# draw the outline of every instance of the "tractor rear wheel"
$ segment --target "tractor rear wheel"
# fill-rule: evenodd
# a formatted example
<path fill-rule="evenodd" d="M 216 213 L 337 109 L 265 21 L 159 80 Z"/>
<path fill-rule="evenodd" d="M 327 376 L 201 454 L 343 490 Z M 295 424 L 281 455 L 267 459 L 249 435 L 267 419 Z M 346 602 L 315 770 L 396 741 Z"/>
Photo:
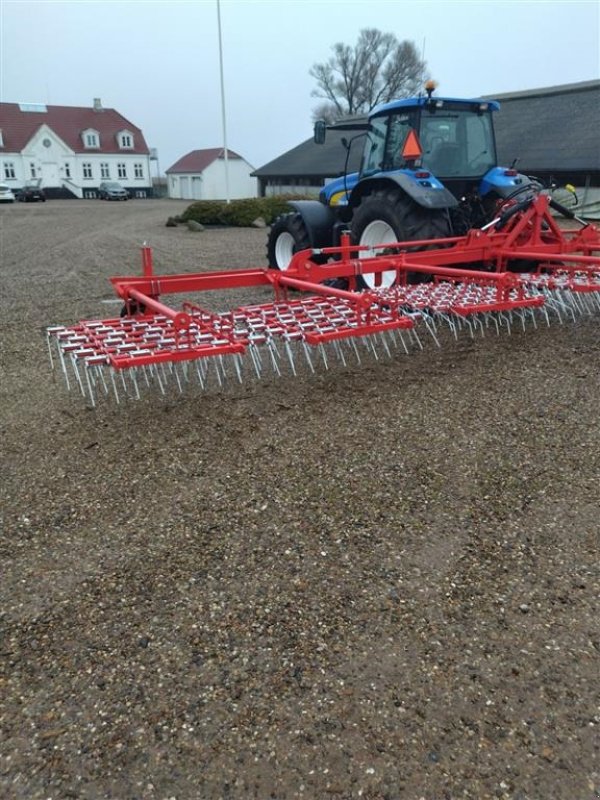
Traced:
<path fill-rule="evenodd" d="M 270 268 L 286 271 L 293 255 L 300 250 L 311 248 L 308 232 L 300 214 L 296 212 L 292 212 L 277 217 L 271 227 L 267 244 L 267 259 Z"/>
<path fill-rule="evenodd" d="M 359 258 L 373 257 L 386 251 L 384 247 L 378 248 L 374 245 L 405 241 L 451 237 L 451 231 L 448 216 L 444 210 L 428 210 L 415 203 L 410 197 L 398 190 L 392 189 L 380 189 L 364 197 L 354 213 L 351 229 L 352 243 L 372 248 L 360 253 Z M 378 275 L 373 273 L 357 277 L 357 283 L 367 289 L 379 286 L 387 288 L 394 284 L 396 276 L 395 271 L 386 271 Z M 412 277 L 416 280 L 422 279 L 421 274 L 413 273 Z"/>

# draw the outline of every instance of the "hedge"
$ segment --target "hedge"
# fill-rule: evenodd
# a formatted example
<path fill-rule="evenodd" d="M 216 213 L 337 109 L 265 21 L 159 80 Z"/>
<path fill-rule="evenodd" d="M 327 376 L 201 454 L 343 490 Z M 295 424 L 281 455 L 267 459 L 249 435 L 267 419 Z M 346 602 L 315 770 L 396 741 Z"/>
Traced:
<path fill-rule="evenodd" d="M 194 220 L 204 225 L 220 225 L 236 227 L 250 227 L 257 218 L 262 217 L 269 226 L 277 216 L 291 210 L 287 200 L 314 199 L 298 195 L 282 195 L 273 197 L 252 198 L 233 200 L 228 204 L 224 201 L 210 200 L 202 200 L 192 203 L 183 213 L 180 217 L 181 221 Z"/>

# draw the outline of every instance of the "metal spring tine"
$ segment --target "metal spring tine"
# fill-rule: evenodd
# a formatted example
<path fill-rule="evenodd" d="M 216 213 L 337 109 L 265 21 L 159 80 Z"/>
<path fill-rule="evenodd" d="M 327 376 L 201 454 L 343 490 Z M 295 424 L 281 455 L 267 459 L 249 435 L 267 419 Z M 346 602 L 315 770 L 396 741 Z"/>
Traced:
<path fill-rule="evenodd" d="M 142 368 L 143 375 L 146 383 L 146 387 L 150 387 L 150 384 L 148 376 L 148 370 L 147 366 L 144 365 Z"/>
<path fill-rule="evenodd" d="M 383 332 L 381 332 L 378 337 L 382 344 L 388 358 L 392 358 L 392 354 L 385 338 Z"/>
<path fill-rule="evenodd" d="M 361 362 L 361 359 L 359 351 L 355 341 L 355 337 L 351 337 L 350 340 L 350 344 L 353 350 L 357 360 L 357 362 L 360 366 Z"/>
<path fill-rule="evenodd" d="M 398 331 L 398 334 L 406 355 L 409 355 L 409 350 L 406 344 L 402 331 Z"/>
<path fill-rule="evenodd" d="M 260 359 L 258 355 L 256 347 L 254 344 L 250 343 L 248 347 L 248 352 L 250 355 L 256 374 L 259 379 L 261 378 L 261 364 Z"/>
<path fill-rule="evenodd" d="M 315 374 L 315 370 L 310 354 L 310 349 L 306 342 L 307 341 L 302 340 L 302 345 L 305 357 L 312 373 Z"/>
<path fill-rule="evenodd" d="M 324 346 L 323 343 L 319 343 L 318 347 L 320 354 L 321 354 L 325 369 L 328 370 L 328 364 L 326 351 Z"/>
<path fill-rule="evenodd" d="M 529 308 L 524 311 L 524 315 L 527 311 L 528 314 L 531 318 L 534 329 L 537 329 L 537 323 L 535 315 L 535 311 L 534 308 Z"/>
<path fill-rule="evenodd" d="M 334 351 L 345 368 L 347 365 L 343 351 L 339 341 L 334 340 L 332 343 Z"/>
<path fill-rule="evenodd" d="M 559 295 L 561 298 L 563 302 L 563 304 L 566 310 L 571 314 L 574 323 L 576 321 L 576 317 L 575 312 L 570 304 L 565 300 L 564 293 L 562 290 L 559 290 Z"/>
<path fill-rule="evenodd" d="M 218 361 L 211 358 L 207 365 L 207 374 L 210 363 L 214 366 L 214 371 L 220 388 L 224 387 L 223 386 L 223 381 L 219 369 Z"/>
<path fill-rule="evenodd" d="M 92 407 L 96 407 L 96 404 L 93 391 L 92 382 L 90 378 L 90 371 L 86 364 L 85 372 L 88 391 Z"/>
<path fill-rule="evenodd" d="M 415 326 L 414 328 L 410 329 L 409 330 L 409 336 L 415 340 L 418 346 L 421 350 L 424 350 L 423 345 L 419 337 Z"/>
<path fill-rule="evenodd" d="M 572 296 L 572 303 L 577 309 L 581 315 L 587 314 L 587 310 L 582 293 L 570 290 L 568 295 Z"/>
<path fill-rule="evenodd" d="M 159 365 L 154 365 L 153 372 L 157 380 L 161 394 L 164 395 L 166 394 L 165 390 L 165 386 L 161 377 Z M 163 375 L 164 378 L 164 372 Z"/>
<path fill-rule="evenodd" d="M 99 377 L 106 395 L 110 392 L 105 379 L 104 372 L 104 368 L 100 365 L 96 367 L 95 366 L 94 371 Z"/>
<path fill-rule="evenodd" d="M 205 376 L 203 375 L 203 371 L 201 365 L 200 360 L 196 360 L 195 364 L 197 377 L 202 390 L 206 389 L 205 388 Z"/>
<path fill-rule="evenodd" d="M 136 398 L 138 401 L 140 398 L 140 394 L 137 381 L 137 370 L 138 369 L 134 368 L 131 371 L 131 379 L 134 386 Z"/>
<path fill-rule="evenodd" d="M 289 340 L 286 338 L 284 342 L 285 347 L 288 358 L 293 375 L 295 376 L 297 375 L 295 367 L 294 358 L 290 345 Z"/>
<path fill-rule="evenodd" d="M 63 349 L 57 339 L 57 348 L 62 369 L 68 391 L 70 391 L 71 387 L 68 374 L 67 366 L 65 361 Z"/>
<path fill-rule="evenodd" d="M 277 362 L 277 358 L 279 355 L 276 347 L 271 337 L 268 341 L 267 345 L 271 359 L 271 362 L 274 370 L 278 377 L 281 377 L 281 372 L 279 366 Z"/>
<path fill-rule="evenodd" d="M 379 356 L 373 340 L 375 338 L 372 336 L 367 336 L 368 346 L 373 354 L 376 360 L 379 360 Z"/>
<path fill-rule="evenodd" d="M 500 327 L 497 316 L 496 314 L 490 314 L 490 316 L 495 326 L 497 335 L 498 337 L 500 334 Z"/>
<path fill-rule="evenodd" d="M 53 359 L 51 347 L 52 347 L 51 342 L 51 338 L 50 334 L 46 331 L 46 339 L 51 369 L 54 369 L 54 359 Z"/>
<path fill-rule="evenodd" d="M 389 330 L 385 331 L 382 334 L 393 348 L 398 349 L 398 344 L 396 336 L 396 332 L 393 328 Z"/>
<path fill-rule="evenodd" d="M 243 384 L 242 363 L 241 356 L 238 354 L 233 354 L 232 358 L 239 384 Z"/>
<path fill-rule="evenodd" d="M 559 319 L 559 323 L 562 324 L 563 322 L 558 305 L 557 298 L 553 297 L 550 292 L 545 292 L 545 308 L 554 311 Z"/>
<path fill-rule="evenodd" d="M 124 372 L 124 369 L 122 369 L 119 371 L 123 388 L 126 396 L 127 394 L 127 389 Z"/>
<path fill-rule="evenodd" d="M 81 378 L 79 372 L 77 365 L 77 360 L 75 356 L 71 353 L 71 364 L 82 394 L 85 398 L 85 392 Z"/>
<path fill-rule="evenodd" d="M 113 389 L 117 404 L 121 403 L 120 402 L 115 375 L 115 370 L 112 366 L 110 369 L 111 380 Z"/>
<path fill-rule="evenodd" d="M 165 368 L 165 364 L 161 362 L 160 369 L 164 383 L 165 387 L 169 386 L 168 375 L 167 371 Z M 172 372 L 172 365 L 169 364 L 169 371 Z"/>
<path fill-rule="evenodd" d="M 435 327 L 431 323 L 431 319 L 428 314 L 423 313 L 422 318 L 428 331 L 434 340 L 438 348 L 442 348 L 441 347 L 440 343 L 436 335 Z"/>

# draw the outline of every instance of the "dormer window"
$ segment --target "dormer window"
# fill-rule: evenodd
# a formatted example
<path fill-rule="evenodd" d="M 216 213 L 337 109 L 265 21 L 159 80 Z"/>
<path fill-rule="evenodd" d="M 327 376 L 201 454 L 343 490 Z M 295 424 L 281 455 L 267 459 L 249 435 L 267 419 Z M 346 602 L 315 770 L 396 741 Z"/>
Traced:
<path fill-rule="evenodd" d="M 124 149 L 133 149 L 133 135 L 128 131 L 121 131 L 118 135 L 119 148 Z"/>
<path fill-rule="evenodd" d="M 100 147 L 100 138 L 98 132 L 94 130 L 85 130 L 82 135 L 84 146 L 87 149 L 96 149 Z"/>

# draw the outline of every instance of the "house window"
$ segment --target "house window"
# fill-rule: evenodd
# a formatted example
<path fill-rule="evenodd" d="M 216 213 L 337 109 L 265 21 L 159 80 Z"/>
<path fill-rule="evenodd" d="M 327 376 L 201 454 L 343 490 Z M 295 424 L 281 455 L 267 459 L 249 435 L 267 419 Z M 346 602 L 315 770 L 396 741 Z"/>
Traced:
<path fill-rule="evenodd" d="M 143 164 L 139 163 L 135 163 L 137 164 L 134 164 L 134 177 L 138 179 L 143 179 L 144 175 L 143 172 Z"/>
<path fill-rule="evenodd" d="M 65 177 L 70 180 L 71 176 L 70 163 L 65 163 L 64 167 L 65 173 Z"/>
<path fill-rule="evenodd" d="M 117 166 L 118 178 L 123 179 L 127 178 L 126 164 L 124 163 L 118 163 Z"/>
<path fill-rule="evenodd" d="M 110 175 L 109 164 L 105 162 L 104 162 L 100 164 L 100 168 L 101 178 L 104 179 L 109 179 Z"/>
<path fill-rule="evenodd" d="M 87 162 L 89 163 L 84 163 L 82 164 L 83 174 L 83 178 L 86 179 L 91 179 L 92 177 L 92 167 L 91 163 Z"/>
<path fill-rule="evenodd" d="M 97 148 L 99 145 L 98 133 L 86 133 L 84 141 L 87 148 Z"/>
<path fill-rule="evenodd" d="M 15 179 L 16 175 L 15 174 L 14 162 L 4 162 L 4 175 L 5 179 Z"/>
<path fill-rule="evenodd" d="M 133 139 L 131 135 L 127 133 L 121 133 L 120 136 L 120 147 L 125 149 L 129 149 L 133 147 Z"/>
<path fill-rule="evenodd" d="M 36 167 L 35 163 L 30 163 L 30 177 L 34 180 L 37 176 L 36 171 Z"/>

